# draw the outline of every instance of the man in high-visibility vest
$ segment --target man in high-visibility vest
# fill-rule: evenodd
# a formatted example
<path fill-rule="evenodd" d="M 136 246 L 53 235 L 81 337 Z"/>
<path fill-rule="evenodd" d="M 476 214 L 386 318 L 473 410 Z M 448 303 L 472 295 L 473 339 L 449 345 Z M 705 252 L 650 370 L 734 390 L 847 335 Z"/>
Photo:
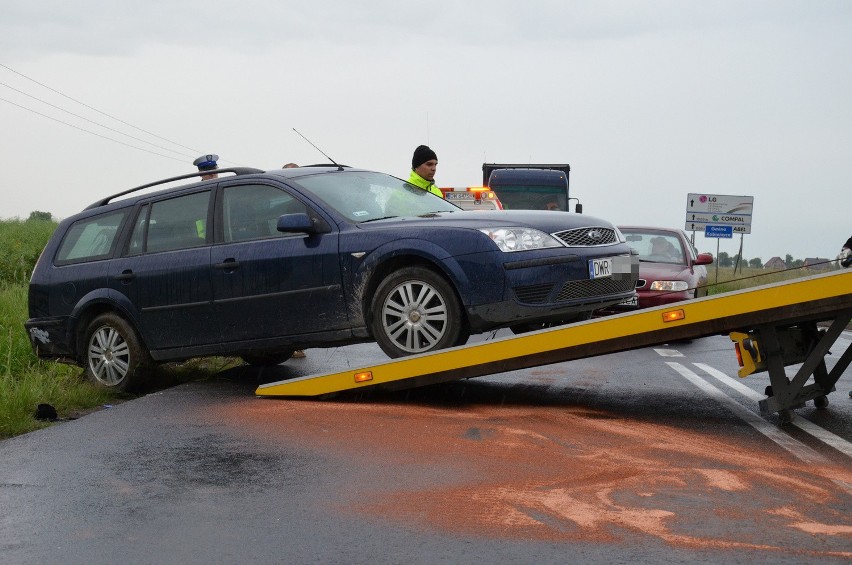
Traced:
<path fill-rule="evenodd" d="M 443 198 L 443 193 L 434 183 L 434 179 L 438 162 L 436 153 L 426 145 L 420 145 L 415 149 L 412 160 L 412 170 L 408 182 L 439 197 Z"/>

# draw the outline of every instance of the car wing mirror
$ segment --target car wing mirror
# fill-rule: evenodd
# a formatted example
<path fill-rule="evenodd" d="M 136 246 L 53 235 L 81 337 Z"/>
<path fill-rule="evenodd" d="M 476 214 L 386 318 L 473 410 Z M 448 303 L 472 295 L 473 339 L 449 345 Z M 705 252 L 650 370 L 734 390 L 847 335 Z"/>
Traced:
<path fill-rule="evenodd" d="M 285 214 L 279 217 L 277 223 L 277 231 L 284 233 L 298 233 L 302 232 L 309 233 L 315 233 L 317 232 L 311 219 L 306 213 L 293 213 L 291 214 Z"/>
<path fill-rule="evenodd" d="M 699 253 L 696 257 L 694 264 L 699 265 L 705 265 L 713 263 L 713 258 L 712 254 L 708 253 Z"/>

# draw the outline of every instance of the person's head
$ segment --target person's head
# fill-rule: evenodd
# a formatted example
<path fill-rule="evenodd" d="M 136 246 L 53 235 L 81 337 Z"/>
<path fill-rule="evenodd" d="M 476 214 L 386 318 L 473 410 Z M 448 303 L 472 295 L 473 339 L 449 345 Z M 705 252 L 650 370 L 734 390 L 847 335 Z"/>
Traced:
<path fill-rule="evenodd" d="M 415 150 L 412 159 L 412 169 L 423 178 L 428 181 L 434 181 L 437 166 L 438 162 L 436 153 L 426 145 L 420 145 Z"/>
<path fill-rule="evenodd" d="M 651 251 L 651 255 L 663 255 L 667 254 L 668 249 L 670 245 L 668 243 L 663 237 L 658 236 L 651 239 L 652 246 Z"/>
<path fill-rule="evenodd" d="M 201 175 L 201 180 L 208 180 L 213 178 L 217 178 L 218 174 L 214 171 L 219 168 L 217 162 L 220 156 L 213 154 L 207 154 L 199 157 L 193 161 L 193 165 L 197 166 L 198 170 L 202 172 L 212 171 L 208 173 Z"/>
<path fill-rule="evenodd" d="M 282 168 L 286 169 L 287 168 L 295 168 L 300 167 L 295 163 L 290 162 L 282 166 Z"/>
<path fill-rule="evenodd" d="M 664 237 L 660 236 L 652 239 L 652 247 L 651 254 L 665 257 L 669 259 L 677 259 L 680 257 L 680 253 L 673 243 Z"/>

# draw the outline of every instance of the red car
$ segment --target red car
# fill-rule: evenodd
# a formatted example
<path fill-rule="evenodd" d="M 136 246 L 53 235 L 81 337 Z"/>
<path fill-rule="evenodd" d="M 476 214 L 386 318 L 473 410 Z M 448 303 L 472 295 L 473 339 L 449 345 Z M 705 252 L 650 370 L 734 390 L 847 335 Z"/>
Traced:
<path fill-rule="evenodd" d="M 636 286 L 639 308 L 643 308 L 662 305 L 708 295 L 706 266 L 714 261 L 711 253 L 699 253 L 684 232 L 678 229 L 630 226 L 618 226 L 628 243 L 639 255 L 639 279 Z"/>

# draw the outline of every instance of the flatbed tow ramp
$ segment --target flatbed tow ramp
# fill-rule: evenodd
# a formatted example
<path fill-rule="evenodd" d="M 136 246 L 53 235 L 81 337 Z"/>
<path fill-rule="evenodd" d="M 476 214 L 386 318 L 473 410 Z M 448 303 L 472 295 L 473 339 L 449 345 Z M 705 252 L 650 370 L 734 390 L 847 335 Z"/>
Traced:
<path fill-rule="evenodd" d="M 852 318 L 852 270 L 840 271 L 601 318 L 545 330 L 392 360 L 382 364 L 334 373 L 313 375 L 261 385 L 256 391 L 257 396 L 320 396 L 343 391 L 376 387 L 386 390 L 399 390 L 562 362 L 712 335 L 730 334 L 742 367 L 740 377 L 762 370 L 768 370 L 771 386 L 766 389 L 767 398 L 760 401 L 761 414 L 778 413 L 783 423 L 793 418 L 793 410 L 811 399 L 821 409 L 828 405 L 827 396 L 852 360 L 852 346 L 848 346 L 829 373 L 824 359 Z M 788 377 L 785 366 L 802 364 L 793 377 Z"/>

